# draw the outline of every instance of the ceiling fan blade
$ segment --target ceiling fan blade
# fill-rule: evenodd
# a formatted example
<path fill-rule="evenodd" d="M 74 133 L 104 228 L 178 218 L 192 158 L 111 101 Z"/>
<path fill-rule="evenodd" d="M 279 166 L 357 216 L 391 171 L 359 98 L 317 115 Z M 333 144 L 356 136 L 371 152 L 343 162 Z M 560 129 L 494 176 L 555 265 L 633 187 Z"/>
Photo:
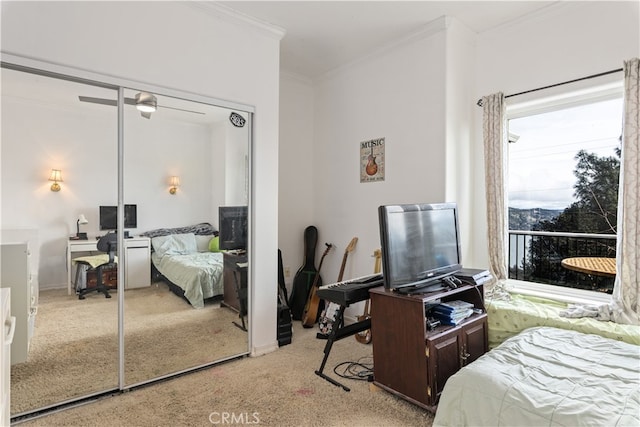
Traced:
<path fill-rule="evenodd" d="M 191 113 L 204 115 L 206 113 L 202 112 L 189 110 L 173 107 L 165 106 L 158 105 L 159 108 L 163 108 L 170 109 L 187 112 Z"/>
<path fill-rule="evenodd" d="M 116 106 L 117 102 L 116 100 L 101 98 L 83 96 L 79 96 L 79 101 L 99 104 L 112 106 Z M 196 111 L 178 108 L 176 107 L 162 106 L 158 105 L 158 107 L 192 113 L 204 115 L 206 113 L 202 112 Z M 137 105 L 136 99 L 132 98 L 124 98 L 124 103 L 128 105 Z M 141 113 L 144 118 L 150 119 L 150 113 Z"/>
<path fill-rule="evenodd" d="M 99 104 L 106 105 L 115 106 L 117 105 L 117 101 L 115 100 L 100 98 L 81 96 L 79 96 L 79 100 L 82 102 L 86 102 Z"/>
<path fill-rule="evenodd" d="M 79 96 L 79 100 L 82 102 L 86 102 L 100 104 L 104 105 L 117 106 L 117 100 L 83 96 Z M 131 105 L 136 105 L 135 99 L 131 98 L 125 98 L 124 103 Z"/>

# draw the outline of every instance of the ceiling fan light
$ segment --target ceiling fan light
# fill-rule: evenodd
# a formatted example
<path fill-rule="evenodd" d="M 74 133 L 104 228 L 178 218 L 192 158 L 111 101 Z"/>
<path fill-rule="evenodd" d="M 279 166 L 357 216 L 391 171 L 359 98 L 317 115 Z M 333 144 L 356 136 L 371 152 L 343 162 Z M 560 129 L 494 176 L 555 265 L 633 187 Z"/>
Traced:
<path fill-rule="evenodd" d="M 153 95 L 149 93 L 142 92 L 135 95 L 136 103 L 136 107 L 139 111 L 147 113 L 155 112 L 157 108 L 157 98 Z"/>

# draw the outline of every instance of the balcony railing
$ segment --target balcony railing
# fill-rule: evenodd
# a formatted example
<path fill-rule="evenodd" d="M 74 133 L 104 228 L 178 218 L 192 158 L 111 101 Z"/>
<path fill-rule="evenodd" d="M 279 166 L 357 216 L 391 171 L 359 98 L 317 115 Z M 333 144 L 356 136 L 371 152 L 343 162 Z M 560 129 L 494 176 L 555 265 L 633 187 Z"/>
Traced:
<path fill-rule="evenodd" d="M 537 231 L 509 230 L 509 278 L 566 287 L 601 291 L 612 294 L 614 278 L 584 274 L 569 270 L 561 266 L 561 261 L 566 258 L 573 257 L 616 257 L 616 235 L 606 234 L 560 233 Z"/>

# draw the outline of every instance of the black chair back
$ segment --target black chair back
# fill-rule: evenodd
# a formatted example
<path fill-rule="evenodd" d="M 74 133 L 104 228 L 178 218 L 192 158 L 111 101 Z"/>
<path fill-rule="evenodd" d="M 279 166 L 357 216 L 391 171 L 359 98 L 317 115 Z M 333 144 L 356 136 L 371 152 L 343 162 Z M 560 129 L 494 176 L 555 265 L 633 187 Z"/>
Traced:
<path fill-rule="evenodd" d="M 97 243 L 97 249 L 102 252 L 109 254 L 109 263 L 113 263 L 115 254 L 117 251 L 117 233 L 108 233 L 100 238 Z"/>

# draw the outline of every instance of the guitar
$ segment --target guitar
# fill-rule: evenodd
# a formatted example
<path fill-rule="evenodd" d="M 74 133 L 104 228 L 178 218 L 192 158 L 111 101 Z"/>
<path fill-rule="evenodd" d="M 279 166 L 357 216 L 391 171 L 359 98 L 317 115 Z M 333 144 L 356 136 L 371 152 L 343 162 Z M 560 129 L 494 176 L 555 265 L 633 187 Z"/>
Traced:
<path fill-rule="evenodd" d="M 373 156 L 373 146 L 371 146 L 371 152 L 369 156 L 368 157 L 368 162 L 365 169 L 367 175 L 372 176 L 376 174 L 378 169 L 378 167 L 375 160 L 375 156 Z"/>
<path fill-rule="evenodd" d="M 321 258 L 319 266 L 306 304 L 303 311 L 302 322 L 303 327 L 308 328 L 313 326 L 317 320 L 318 316 L 318 311 L 320 303 L 320 299 L 317 294 L 317 287 L 321 284 L 320 271 L 325 257 L 331 249 L 333 245 L 325 242 L 326 248 Z"/>
<path fill-rule="evenodd" d="M 319 329 L 322 334 L 327 334 L 331 331 L 333 323 L 335 319 L 336 313 L 340 306 L 333 302 L 329 302 L 326 306 L 325 310 L 322 313 L 319 322 Z M 357 243 L 358 238 L 354 236 L 346 248 L 343 257 L 342 262 L 337 280 L 337 282 L 342 282 L 344 271 L 347 259 L 349 253 L 353 251 Z"/>
<path fill-rule="evenodd" d="M 308 297 L 313 277 L 315 277 L 317 270 L 315 267 L 315 256 L 318 232 L 316 226 L 308 226 L 304 232 L 304 263 L 296 273 L 293 280 L 291 293 L 289 297 L 289 306 L 293 320 L 301 320 L 303 311 Z"/>
<path fill-rule="evenodd" d="M 355 337 L 358 342 L 365 344 L 369 344 L 372 338 L 371 335 L 371 330 L 367 328 L 367 330 L 356 333 Z M 374 273 L 379 273 L 381 270 L 381 249 L 376 249 L 373 255 L 375 258 L 374 269 Z M 370 302 L 369 298 L 366 301 L 363 315 L 357 317 L 357 322 L 363 321 L 370 318 L 369 308 Z"/>

